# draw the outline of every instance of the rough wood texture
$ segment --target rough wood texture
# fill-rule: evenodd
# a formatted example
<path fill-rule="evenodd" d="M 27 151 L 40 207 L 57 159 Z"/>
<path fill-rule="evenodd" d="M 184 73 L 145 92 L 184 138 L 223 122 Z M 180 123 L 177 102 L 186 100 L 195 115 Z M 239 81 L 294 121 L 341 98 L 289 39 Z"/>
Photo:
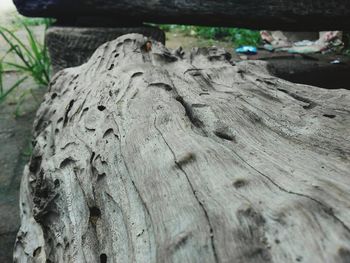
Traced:
<path fill-rule="evenodd" d="M 273 29 L 298 30 L 321 30 L 332 29 L 337 30 L 350 29 L 350 2 L 346 0 L 298 0 L 294 1 L 286 0 L 219 0 L 180 0 L 174 1 L 154 0 L 150 1 L 138 0 L 91 0 L 87 1 L 79 0 L 70 1 L 64 0 L 13 0 L 21 14 L 28 16 L 38 16 L 62 18 L 62 20 L 88 16 L 103 17 L 109 16 L 118 17 L 117 22 L 126 23 L 126 21 L 133 23 L 137 21 L 142 22 L 188 24 L 219 26 L 234 26 Z"/>
<path fill-rule="evenodd" d="M 196 49 L 185 59 L 181 51 L 170 52 L 161 44 L 155 43 L 148 53 L 144 47 L 146 39 L 140 35 L 125 35 L 100 47 L 86 65 L 61 71 L 53 80 L 46 98 L 38 112 L 34 128 L 35 140 L 32 158 L 24 173 L 21 189 L 21 206 L 22 223 L 15 246 L 15 262 L 272 262 L 349 262 L 350 258 L 350 166 L 349 161 L 350 93 L 346 90 L 328 90 L 291 83 L 268 75 L 264 62 L 243 62 L 233 66 L 226 51 L 216 49 Z"/>
<path fill-rule="evenodd" d="M 68 27 L 52 26 L 47 30 L 45 38 L 50 55 L 53 74 L 65 68 L 79 66 L 87 61 L 99 46 L 108 41 L 113 40 L 122 35 L 130 33 L 137 33 L 142 34 L 159 42 L 165 44 L 165 33 L 157 27 L 146 26 L 117 28 L 96 28 Z"/>

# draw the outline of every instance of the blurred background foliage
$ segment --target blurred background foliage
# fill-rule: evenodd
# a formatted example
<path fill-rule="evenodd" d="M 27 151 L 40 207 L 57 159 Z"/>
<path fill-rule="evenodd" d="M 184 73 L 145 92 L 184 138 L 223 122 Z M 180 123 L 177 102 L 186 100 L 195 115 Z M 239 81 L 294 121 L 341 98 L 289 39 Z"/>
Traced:
<path fill-rule="evenodd" d="M 261 44 L 261 39 L 259 31 L 249 30 L 250 29 L 235 28 L 213 27 L 190 26 L 182 25 L 157 25 L 166 32 L 179 32 L 184 34 L 206 39 L 211 40 L 223 40 L 232 42 L 233 46 L 237 47 L 245 45 L 251 45 L 256 46 Z"/>

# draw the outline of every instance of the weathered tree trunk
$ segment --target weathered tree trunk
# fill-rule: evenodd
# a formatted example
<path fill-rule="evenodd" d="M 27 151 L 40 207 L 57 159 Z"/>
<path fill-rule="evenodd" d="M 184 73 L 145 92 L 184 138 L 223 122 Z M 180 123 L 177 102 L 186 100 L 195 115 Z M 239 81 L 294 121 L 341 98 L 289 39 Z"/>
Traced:
<path fill-rule="evenodd" d="M 21 205 L 22 225 L 19 231 L 14 253 L 17 262 L 273 262 L 350 262 L 350 166 L 349 162 L 350 146 L 350 93 L 346 90 L 328 90 L 291 83 L 268 75 L 264 62 L 244 62 L 234 65 L 229 62 L 227 53 L 217 49 L 195 49 L 188 59 L 179 51 L 171 53 L 160 43 L 153 43 L 152 51 L 146 48 L 144 36 L 138 35 L 126 35 L 100 47 L 86 65 L 61 71 L 54 79 L 40 109 L 34 126 L 35 140 L 32 158 L 24 173 L 21 189 Z"/>
<path fill-rule="evenodd" d="M 222 0 L 218 1 L 210 0 L 178 0 L 174 1 L 154 0 L 150 1 L 140 0 L 91 0 L 87 1 L 77 0 L 72 1 L 66 0 L 14 0 L 18 10 L 22 15 L 31 16 L 56 17 L 63 21 L 68 19 L 72 21 L 86 17 L 113 17 L 117 23 L 128 23 L 142 22 L 188 24 L 219 26 L 234 26 L 273 29 L 298 30 L 312 30 L 316 31 L 330 29 L 341 30 L 350 28 L 350 2 L 346 0 L 297 0 L 293 1 L 287 0 Z"/>

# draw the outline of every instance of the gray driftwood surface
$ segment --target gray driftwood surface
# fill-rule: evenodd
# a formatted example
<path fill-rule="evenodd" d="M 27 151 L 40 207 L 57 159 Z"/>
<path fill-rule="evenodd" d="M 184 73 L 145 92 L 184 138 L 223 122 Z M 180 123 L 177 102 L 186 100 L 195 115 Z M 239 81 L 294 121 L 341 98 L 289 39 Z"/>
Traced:
<path fill-rule="evenodd" d="M 120 23 L 124 25 L 128 23 L 143 22 L 204 25 L 247 27 L 271 29 L 312 30 L 316 31 L 330 29 L 337 30 L 350 29 L 350 4 L 349 0 L 235 0 L 137 0 L 47 0 L 14 0 L 18 11 L 25 16 L 32 16 L 55 17 L 62 21 L 78 18 L 89 17 L 113 17 L 116 23 Z"/>
<path fill-rule="evenodd" d="M 162 44 L 154 42 L 151 52 L 144 49 L 145 37 L 134 34 L 123 36 L 100 47 L 85 65 L 60 71 L 53 80 L 45 99 L 38 112 L 34 128 L 35 142 L 31 160 L 24 173 L 21 188 L 21 211 L 22 223 L 15 246 L 14 254 L 16 262 L 252 262 L 310 262 L 345 263 L 350 261 L 350 165 L 349 160 L 350 94 L 348 90 L 329 90 L 291 83 L 269 75 L 264 62 L 243 62 L 236 65 L 231 64 L 227 52 L 215 48 L 194 49 L 191 55 L 185 58 L 180 50 L 170 52 Z"/>

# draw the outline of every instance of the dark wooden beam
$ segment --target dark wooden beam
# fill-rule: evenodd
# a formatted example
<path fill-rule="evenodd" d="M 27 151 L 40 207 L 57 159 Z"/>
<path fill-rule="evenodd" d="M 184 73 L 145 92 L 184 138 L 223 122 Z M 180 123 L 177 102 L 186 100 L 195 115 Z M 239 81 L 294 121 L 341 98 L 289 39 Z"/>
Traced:
<path fill-rule="evenodd" d="M 88 1 L 78 0 L 14 0 L 18 10 L 23 15 L 37 17 L 54 17 L 63 20 L 67 17 L 113 17 L 116 23 L 133 23 L 137 21 L 159 23 L 187 24 L 213 26 L 242 27 L 261 29 L 306 30 L 341 30 L 350 29 L 350 0 L 298 0 L 294 1 L 286 0 L 232 0 L 228 1 L 200 0 L 185 0 L 169 1 L 161 0 L 147 1 L 137 0 L 133 1 L 127 0 L 92 0 Z"/>

